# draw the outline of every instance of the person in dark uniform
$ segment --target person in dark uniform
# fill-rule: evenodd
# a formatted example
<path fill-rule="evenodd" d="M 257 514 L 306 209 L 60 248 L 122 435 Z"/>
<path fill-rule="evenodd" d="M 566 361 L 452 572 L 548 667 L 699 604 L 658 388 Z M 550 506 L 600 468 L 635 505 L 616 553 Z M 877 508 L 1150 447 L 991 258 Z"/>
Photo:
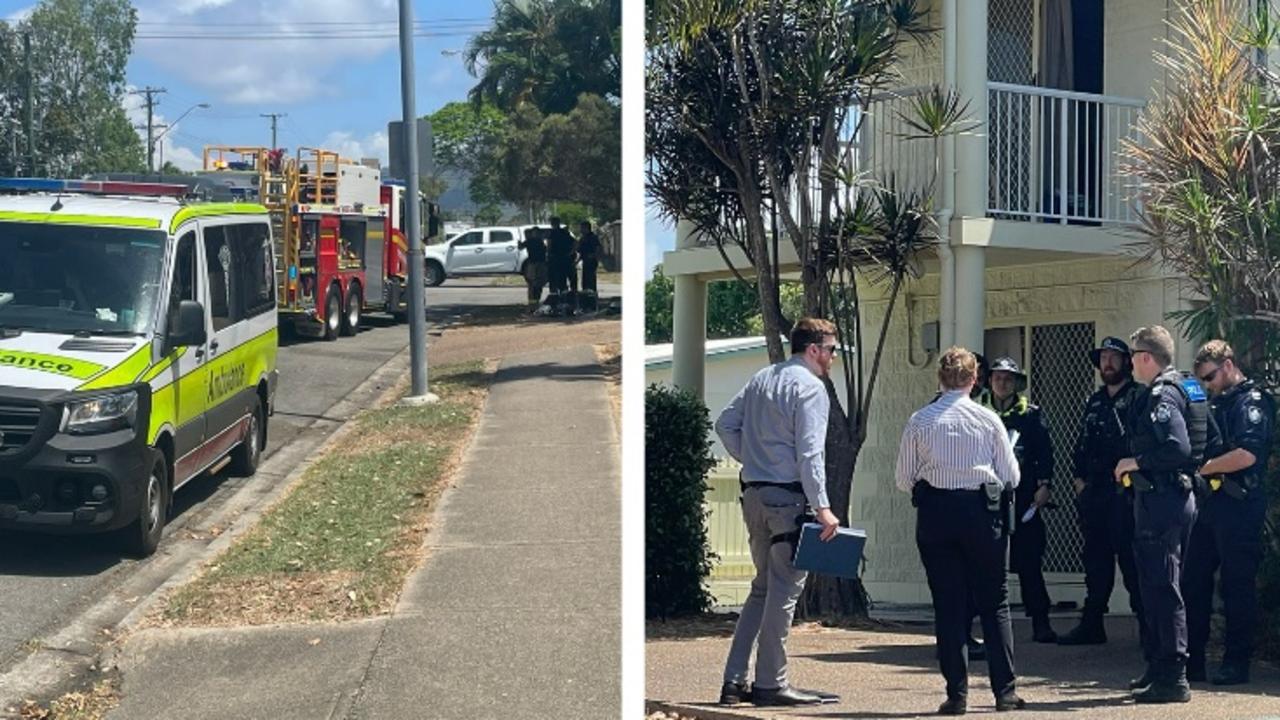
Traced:
<path fill-rule="evenodd" d="M 918 511 L 916 539 L 933 599 L 939 665 L 946 682 L 947 700 L 938 708 L 941 715 L 962 715 L 967 711 L 968 679 L 966 638 L 973 606 L 977 606 L 987 641 L 988 669 L 997 710 L 1021 709 L 1027 705 L 1016 693 L 1011 627 L 1008 612 L 1005 561 L 1007 546 L 1002 498 L 1020 483 L 1018 464 L 1002 422 L 992 411 L 969 399 L 978 372 L 974 354 L 954 346 L 941 355 L 938 371 L 941 396 L 912 415 L 903 432 L 894 476 L 898 489 L 910 493 Z"/>
<path fill-rule="evenodd" d="M 586 221 L 582 221 L 579 228 L 578 251 L 582 264 L 582 299 L 580 305 L 591 310 L 595 310 L 597 293 L 597 271 L 601 246 L 599 238 L 592 230 L 591 224 Z"/>
<path fill-rule="evenodd" d="M 1053 471 L 1053 454 L 1049 434 L 1040 407 L 1030 403 L 1025 392 L 1026 376 L 1012 358 L 1000 357 L 991 364 L 989 406 L 1000 418 L 1009 436 L 1019 463 L 1021 480 L 1015 496 L 1016 526 L 1013 530 L 1009 560 L 1010 570 L 1018 574 L 1025 611 L 1032 621 L 1034 642 L 1054 643 L 1058 638 L 1051 626 L 1048 615 L 1051 605 L 1042 570 L 1043 558 L 1047 544 L 1046 527 L 1041 513 L 1051 498 L 1051 483 Z"/>
<path fill-rule="evenodd" d="M 568 231 L 561 225 L 559 216 L 550 218 L 551 226 L 547 241 L 549 266 L 551 282 L 551 293 L 555 295 L 557 310 L 566 310 L 571 313 L 573 296 L 569 292 L 569 275 L 574 272 L 574 240 Z M 576 288 L 576 273 L 574 285 Z"/>
<path fill-rule="evenodd" d="M 541 302 L 542 287 L 547 283 L 548 274 L 547 263 L 547 251 L 542 229 L 535 226 L 524 231 L 525 238 L 518 243 L 519 248 L 527 250 L 527 259 L 525 265 L 525 277 L 528 289 L 527 301 L 531 311 L 536 311 Z"/>
<path fill-rule="evenodd" d="M 1220 669 L 1211 680 L 1216 686 L 1248 683 L 1253 634 L 1256 630 L 1257 608 L 1256 578 L 1263 553 L 1262 530 L 1268 506 L 1264 480 L 1272 443 L 1274 407 L 1271 397 L 1243 374 L 1235 363 L 1233 349 L 1223 340 L 1212 340 L 1198 351 L 1193 371 L 1213 397 L 1210 405 L 1222 438 L 1222 453 L 1210 458 L 1199 472 L 1209 480 L 1186 555 L 1182 585 L 1187 611 L 1188 635 L 1188 680 L 1206 680 L 1205 647 L 1209 636 L 1215 571 L 1220 571 L 1225 620 L 1225 651 Z"/>
<path fill-rule="evenodd" d="M 1115 570 L 1118 562 L 1123 583 L 1129 597 L 1129 604 L 1142 629 L 1141 599 L 1133 550 L 1134 509 L 1132 488 L 1117 490 L 1113 477 L 1114 467 L 1128 452 L 1124 421 L 1133 405 L 1143 401 L 1144 392 L 1133 380 L 1129 346 L 1120 338 L 1108 337 L 1088 355 L 1104 383 L 1086 402 L 1073 453 L 1073 474 L 1078 514 L 1083 540 L 1082 560 L 1085 574 L 1086 596 L 1080 624 L 1058 639 L 1061 645 L 1103 644 L 1107 641 L 1103 620 L 1115 582 Z"/>
<path fill-rule="evenodd" d="M 1134 488 L 1135 529 L 1134 550 L 1147 634 L 1147 667 L 1142 677 L 1132 682 L 1138 703 L 1189 702 L 1190 690 L 1186 675 L 1188 640 L 1186 611 L 1181 590 L 1182 559 L 1196 515 L 1196 501 L 1191 491 L 1194 475 L 1202 463 L 1206 447 L 1218 440 L 1211 436 L 1209 405 L 1202 387 L 1194 378 L 1185 377 L 1173 367 L 1175 344 L 1170 332 L 1161 326 L 1139 328 L 1130 338 L 1134 378 L 1149 388 L 1143 401 L 1132 406 L 1127 424 L 1130 456 L 1120 459 L 1113 472 L 1115 481 Z"/>

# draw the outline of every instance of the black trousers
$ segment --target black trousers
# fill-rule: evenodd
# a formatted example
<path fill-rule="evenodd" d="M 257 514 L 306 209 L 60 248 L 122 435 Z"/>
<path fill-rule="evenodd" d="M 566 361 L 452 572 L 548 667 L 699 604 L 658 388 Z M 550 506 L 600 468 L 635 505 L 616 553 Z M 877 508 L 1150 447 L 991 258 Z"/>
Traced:
<path fill-rule="evenodd" d="M 1187 615 L 1181 588 L 1183 553 L 1188 544 L 1196 514 L 1195 499 L 1189 491 L 1163 488 L 1156 491 L 1135 493 L 1135 530 L 1134 549 L 1144 610 L 1142 620 L 1147 630 L 1144 652 L 1149 662 L 1163 661 L 1167 662 L 1187 657 L 1188 641 Z"/>
<path fill-rule="evenodd" d="M 971 602 L 980 617 L 987 646 L 987 659 L 993 693 L 998 697 L 1014 690 L 1015 682 L 1012 634 L 1007 599 L 1007 580 L 1005 564 L 1007 541 L 1002 534 L 998 517 L 987 511 L 985 498 L 981 491 L 957 491 L 929 490 L 919 494 L 916 540 L 925 569 L 933 600 L 940 669 L 946 681 L 946 691 L 949 698 L 966 698 L 968 689 L 967 641 Z"/>
<path fill-rule="evenodd" d="M 582 290 L 586 292 L 597 293 L 597 274 L 598 260 L 584 258 L 582 261 Z"/>
<path fill-rule="evenodd" d="M 1086 594 L 1084 609 L 1086 614 L 1102 615 L 1109 611 L 1108 605 L 1115 583 L 1115 571 L 1118 563 L 1123 584 L 1129 595 L 1129 604 L 1136 617 L 1141 618 L 1142 612 L 1141 597 L 1133 548 L 1134 527 L 1133 492 L 1117 494 L 1115 481 L 1109 476 L 1090 479 L 1076 501 L 1083 542 L 1082 560 L 1085 572 Z"/>
<path fill-rule="evenodd" d="M 1219 490 L 1208 499 L 1193 528 L 1186 554 L 1182 584 L 1187 616 L 1189 657 L 1203 663 L 1206 642 L 1209 638 L 1215 572 L 1220 572 L 1225 621 L 1224 664 L 1247 664 L 1251 658 L 1253 634 L 1256 630 L 1257 604 L 1256 578 L 1263 553 L 1262 530 L 1267 508 L 1267 498 L 1259 492 L 1237 501 Z"/>
<path fill-rule="evenodd" d="M 1030 506 L 1029 502 L 1026 507 L 1017 508 L 1017 528 L 1011 539 L 1010 556 L 1010 569 L 1018 575 L 1020 583 L 1022 600 L 1026 615 L 1030 617 L 1047 616 L 1051 605 L 1042 569 L 1043 559 L 1047 544 L 1046 528 L 1040 510 L 1027 522 L 1021 522 L 1022 515 Z"/>

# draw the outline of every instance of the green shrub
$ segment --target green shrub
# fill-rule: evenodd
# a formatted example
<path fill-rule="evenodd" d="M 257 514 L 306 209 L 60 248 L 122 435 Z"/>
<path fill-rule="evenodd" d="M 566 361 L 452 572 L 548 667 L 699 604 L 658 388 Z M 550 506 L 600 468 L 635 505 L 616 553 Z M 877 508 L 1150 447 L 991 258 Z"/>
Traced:
<path fill-rule="evenodd" d="M 708 488 L 706 476 L 716 462 L 711 452 L 709 411 L 697 397 L 685 391 L 652 385 L 646 390 L 646 616 L 663 618 L 705 612 L 711 607 L 711 597 L 705 585 L 713 557 L 707 541 L 705 495 Z"/>

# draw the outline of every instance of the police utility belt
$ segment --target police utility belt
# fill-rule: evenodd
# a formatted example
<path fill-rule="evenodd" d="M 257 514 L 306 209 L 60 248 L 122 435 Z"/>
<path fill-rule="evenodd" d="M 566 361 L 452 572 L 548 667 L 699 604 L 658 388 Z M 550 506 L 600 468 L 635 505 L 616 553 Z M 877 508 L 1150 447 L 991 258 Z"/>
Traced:
<path fill-rule="evenodd" d="M 1163 473 L 1163 477 L 1171 477 L 1171 480 L 1154 480 L 1143 472 L 1135 470 L 1122 475 L 1121 480 L 1117 487 L 1117 493 L 1122 493 L 1129 489 L 1139 493 L 1157 492 L 1174 490 L 1187 491 L 1203 486 L 1204 480 L 1198 474 L 1185 472 Z"/>
<path fill-rule="evenodd" d="M 968 495 L 981 495 L 987 511 L 999 521 L 1006 536 L 1013 534 L 1016 528 L 1015 490 L 1002 481 L 985 481 L 979 488 L 950 490 L 936 488 L 923 479 L 917 479 L 912 488 L 912 506 L 919 508 L 922 498 L 927 496 L 944 497 L 958 497 Z"/>
<path fill-rule="evenodd" d="M 802 526 L 806 523 L 815 521 L 816 517 L 809 506 L 806 497 L 804 511 L 797 516 L 795 529 L 789 532 L 772 535 L 770 539 L 771 544 L 786 543 L 791 546 L 792 556 L 794 557 L 799 542 Z M 798 482 L 785 483 L 763 482 L 750 482 L 742 480 L 740 475 L 740 487 L 743 492 L 752 488 L 778 488 L 804 495 L 804 489 L 802 483 Z"/>

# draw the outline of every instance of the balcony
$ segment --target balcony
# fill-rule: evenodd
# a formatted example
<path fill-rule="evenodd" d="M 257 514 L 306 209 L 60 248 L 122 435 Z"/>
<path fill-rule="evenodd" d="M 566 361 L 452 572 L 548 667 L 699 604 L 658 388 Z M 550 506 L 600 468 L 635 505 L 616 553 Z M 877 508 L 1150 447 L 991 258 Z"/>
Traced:
<path fill-rule="evenodd" d="M 1124 141 L 1137 138 L 1136 123 L 1146 103 L 1140 100 L 1001 83 L 988 82 L 988 120 L 985 131 L 988 147 L 988 216 L 997 219 L 1082 225 L 1123 225 L 1137 222 L 1136 190 L 1119 169 L 1118 155 Z M 868 106 L 858 140 L 860 168 L 878 179 L 893 174 L 901 187 L 921 184 L 933 173 L 934 149 L 929 141 L 904 138 L 910 133 L 902 114 L 909 114 L 914 95 L 926 89 L 911 88 L 878 94 Z M 959 182 L 981 181 L 972 168 L 959 168 Z"/>

